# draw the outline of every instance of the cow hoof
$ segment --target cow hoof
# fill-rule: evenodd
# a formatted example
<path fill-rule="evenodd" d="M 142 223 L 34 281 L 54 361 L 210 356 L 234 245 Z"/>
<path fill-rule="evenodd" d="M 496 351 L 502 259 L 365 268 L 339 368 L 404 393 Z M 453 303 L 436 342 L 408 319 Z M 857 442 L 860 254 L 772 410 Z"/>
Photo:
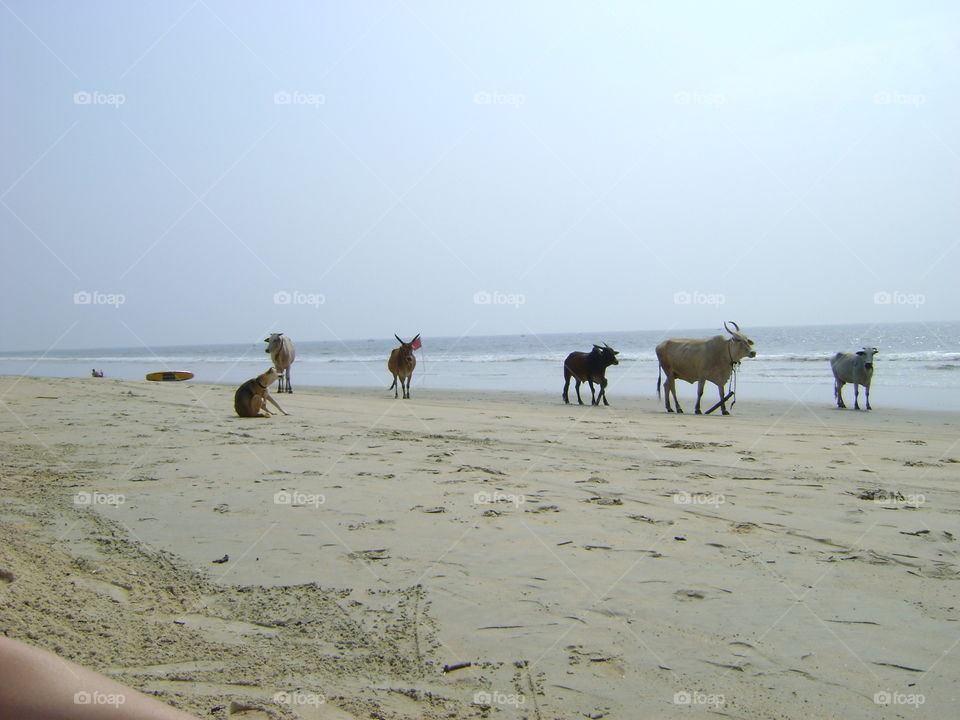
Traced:
<path fill-rule="evenodd" d="M 697 416 L 698 415 L 702 414 L 701 410 L 698 408 L 696 408 L 694 412 Z"/>
<path fill-rule="evenodd" d="M 676 411 L 679 414 L 683 414 L 684 411 L 678 407 Z"/>
<path fill-rule="evenodd" d="M 671 408 L 667 407 L 666 410 L 668 413 L 672 413 L 675 411 Z"/>
<path fill-rule="evenodd" d="M 726 416 L 730 415 L 730 411 L 726 410 L 722 410 L 722 415 Z"/>

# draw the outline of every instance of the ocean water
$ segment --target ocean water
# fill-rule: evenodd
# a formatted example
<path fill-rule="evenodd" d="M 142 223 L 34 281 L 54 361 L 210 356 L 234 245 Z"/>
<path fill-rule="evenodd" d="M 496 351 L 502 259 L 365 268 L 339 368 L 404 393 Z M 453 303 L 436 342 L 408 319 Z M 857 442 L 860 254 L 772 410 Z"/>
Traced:
<path fill-rule="evenodd" d="M 878 347 L 871 396 L 872 405 L 947 410 L 960 410 L 960 322 L 742 328 L 755 342 L 757 358 L 744 360 L 738 377 L 737 402 L 746 402 L 750 397 L 833 404 L 833 384 L 829 359 L 837 350 L 856 350 L 865 345 Z M 562 362 L 572 350 L 589 350 L 592 344 L 606 342 L 620 351 L 620 365 L 608 369 L 610 402 L 620 395 L 655 397 L 658 369 L 654 348 L 664 337 L 704 337 L 718 333 L 718 328 L 684 330 L 556 334 L 449 338 L 424 336 L 412 385 L 414 395 L 417 388 L 552 392 L 559 398 L 563 383 Z M 0 375 L 89 377 L 91 368 L 102 369 L 107 377 L 142 380 L 146 373 L 159 370 L 192 370 L 196 381 L 237 384 L 262 372 L 270 365 L 263 341 L 246 344 L 0 353 Z M 386 389 L 392 380 L 385 363 L 396 342 L 394 338 L 341 341 L 297 341 L 297 356 L 291 375 L 293 386 L 354 386 Z M 695 386 L 677 383 L 681 400 L 694 397 Z M 709 385 L 704 398 L 715 401 L 716 389 Z M 844 388 L 848 405 L 852 405 L 852 386 Z"/>

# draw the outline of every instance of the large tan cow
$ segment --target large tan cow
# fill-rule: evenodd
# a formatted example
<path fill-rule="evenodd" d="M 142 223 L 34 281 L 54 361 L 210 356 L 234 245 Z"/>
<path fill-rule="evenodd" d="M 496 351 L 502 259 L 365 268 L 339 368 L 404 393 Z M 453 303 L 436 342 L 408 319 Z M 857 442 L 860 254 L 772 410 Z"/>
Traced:
<path fill-rule="evenodd" d="M 839 352 L 830 360 L 835 380 L 835 395 L 838 408 L 846 408 L 842 396 L 842 389 L 845 383 L 853 383 L 855 387 L 855 409 L 859 409 L 859 388 L 861 384 L 865 387 L 866 399 L 866 411 L 871 409 L 869 398 L 874 367 L 873 358 L 880 351 L 875 347 L 866 347 L 855 353 Z"/>
<path fill-rule="evenodd" d="M 290 368 L 295 358 L 295 349 L 293 341 L 287 336 L 282 333 L 272 333 L 263 341 L 268 344 L 265 352 L 269 353 L 279 377 L 278 393 L 292 393 L 292 387 L 290 381 Z"/>
<path fill-rule="evenodd" d="M 736 331 L 730 329 L 725 321 L 724 327 L 732 337 L 720 335 L 702 339 L 674 338 L 663 341 L 655 348 L 660 367 L 666 378 L 664 383 L 665 405 L 667 412 L 673 412 L 670 402 L 670 395 L 672 391 L 677 413 L 682 413 L 675 390 L 675 381 L 679 379 L 692 383 L 697 381 L 698 385 L 695 413 L 701 414 L 701 398 L 706 381 L 718 385 L 722 415 L 728 415 L 724 386 L 729 380 L 736 364 L 746 357 L 754 358 L 757 354 L 752 348 L 754 342 L 741 333 L 738 325 L 731 321 Z M 659 398 L 661 380 L 658 372 L 657 392 Z"/>
<path fill-rule="evenodd" d="M 401 346 L 392 350 L 388 362 L 388 370 L 393 374 L 393 384 L 387 389 L 395 389 L 395 398 L 398 398 L 398 378 L 403 392 L 403 399 L 410 399 L 409 384 L 416 365 L 416 358 L 413 351 L 419 347 L 419 333 L 407 344 L 395 334 L 396 339 L 400 342 Z"/>

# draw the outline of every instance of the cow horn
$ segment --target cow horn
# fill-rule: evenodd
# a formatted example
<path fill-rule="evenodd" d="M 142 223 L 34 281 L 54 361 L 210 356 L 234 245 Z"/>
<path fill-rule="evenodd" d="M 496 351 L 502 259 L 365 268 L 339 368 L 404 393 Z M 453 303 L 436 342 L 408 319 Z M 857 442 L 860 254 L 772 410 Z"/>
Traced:
<path fill-rule="evenodd" d="M 404 344 L 404 341 L 401 340 L 398 335 L 395 334 L 395 338 L 402 344 Z"/>
<path fill-rule="evenodd" d="M 728 321 L 736 328 L 736 330 L 739 334 L 740 330 L 740 329 L 738 325 L 735 321 Z M 725 320 L 724 324 L 724 328 L 729 332 L 732 334 L 736 334 L 727 326 L 727 322 Z"/>

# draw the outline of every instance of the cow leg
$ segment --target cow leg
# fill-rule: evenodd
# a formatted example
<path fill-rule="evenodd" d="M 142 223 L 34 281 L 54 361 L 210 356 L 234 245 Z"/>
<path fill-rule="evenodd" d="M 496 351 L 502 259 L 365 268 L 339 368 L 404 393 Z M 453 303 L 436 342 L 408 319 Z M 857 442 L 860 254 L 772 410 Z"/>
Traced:
<path fill-rule="evenodd" d="M 594 383 L 591 379 L 587 381 L 591 390 L 591 405 L 595 406 L 599 402 L 595 395 L 595 390 Z"/>
<path fill-rule="evenodd" d="M 605 392 L 607 384 L 607 380 L 604 376 L 600 381 L 600 385 L 601 389 L 598 398 L 598 404 L 600 399 L 601 397 L 605 406 L 609 406 Z"/>
<path fill-rule="evenodd" d="M 722 384 L 718 385 L 720 401 L 720 405 L 722 413 L 722 415 L 729 415 L 730 413 L 727 409 L 725 405 L 725 395 L 724 388 Z"/>
<path fill-rule="evenodd" d="M 701 399 L 705 384 L 705 380 L 699 380 L 697 388 L 697 397 L 695 407 L 695 414 L 701 414 Z"/>
<path fill-rule="evenodd" d="M 671 388 L 673 395 L 676 412 L 682 414 L 683 412 L 678 399 L 676 392 L 676 376 L 671 381 Z"/>
<path fill-rule="evenodd" d="M 578 379 L 575 380 L 576 384 L 577 385 L 575 385 L 579 404 L 582 405 L 584 404 L 581 397 L 580 390 L 581 383 L 582 381 Z"/>
<path fill-rule="evenodd" d="M 570 377 L 566 377 L 565 382 L 562 393 L 562 398 L 565 404 L 569 404 L 569 398 L 568 393 L 570 381 Z"/>
<path fill-rule="evenodd" d="M 846 407 L 842 397 L 842 389 L 845 383 L 838 380 L 836 384 L 835 391 L 837 398 L 837 407 L 840 408 L 845 409 Z"/>
<path fill-rule="evenodd" d="M 869 398 L 870 386 L 868 385 L 865 386 L 866 409 L 866 410 L 870 410 L 871 408 L 869 401 Z"/>
<path fill-rule="evenodd" d="M 855 402 L 854 409 L 858 410 L 860 409 L 859 404 L 859 384 L 854 383 L 855 393 Z"/>
<path fill-rule="evenodd" d="M 399 386 L 401 381 L 398 380 L 398 376 L 394 374 L 394 380 L 395 398 L 396 400 L 399 396 L 398 394 L 399 390 Z"/>
<path fill-rule="evenodd" d="M 664 397 L 665 407 L 666 411 L 672 413 L 673 409 L 670 402 L 670 391 L 672 380 L 671 376 L 668 373 L 665 378 L 663 383 Z"/>
<path fill-rule="evenodd" d="M 404 399 L 410 399 L 410 386 L 411 376 L 407 376 L 404 388 Z"/>
<path fill-rule="evenodd" d="M 286 381 L 287 392 L 292 394 L 292 387 L 290 379 L 290 367 L 288 367 L 284 373 Z"/>

